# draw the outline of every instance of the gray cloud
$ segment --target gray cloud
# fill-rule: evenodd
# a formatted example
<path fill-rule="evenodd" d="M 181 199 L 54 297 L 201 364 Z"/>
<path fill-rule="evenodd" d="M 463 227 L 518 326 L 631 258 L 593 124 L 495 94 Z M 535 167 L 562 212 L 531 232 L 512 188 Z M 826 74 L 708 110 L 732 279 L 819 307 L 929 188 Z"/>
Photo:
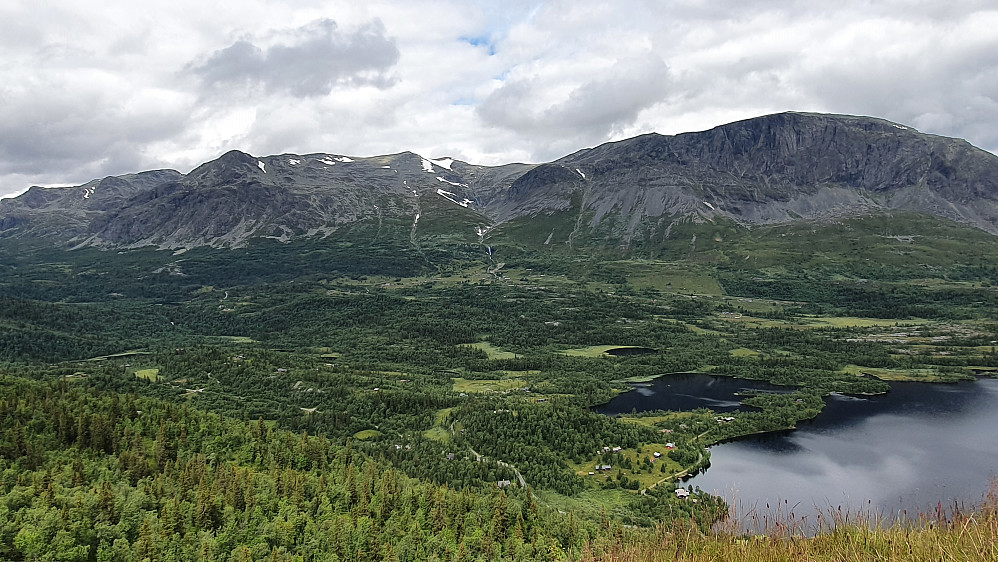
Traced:
<path fill-rule="evenodd" d="M 984 49 L 972 49 L 966 52 L 942 41 L 911 56 L 903 58 L 875 57 L 855 62 L 852 67 L 836 66 L 820 67 L 800 75 L 797 81 L 807 96 L 838 112 L 865 114 L 884 117 L 913 126 L 923 131 L 965 138 L 978 145 L 993 150 L 998 149 L 998 131 L 993 120 L 981 117 L 998 115 L 998 36 Z"/>
<path fill-rule="evenodd" d="M 608 72 L 597 73 L 597 77 L 575 87 L 567 95 L 549 104 L 537 103 L 538 77 L 511 80 L 491 94 L 477 107 L 477 113 L 487 125 L 501 127 L 535 138 L 560 138 L 571 137 L 576 141 L 590 142 L 594 139 L 604 139 L 617 130 L 633 124 L 642 110 L 662 101 L 667 97 L 670 75 L 667 65 L 655 54 L 617 61 Z"/>
<path fill-rule="evenodd" d="M 4 101 L 0 106 L 0 175 L 15 174 L 22 176 L 41 175 L 55 170 L 72 177 L 99 176 L 131 170 L 150 162 L 142 154 L 151 142 L 181 133 L 186 125 L 186 107 L 180 104 L 165 103 L 160 99 L 133 99 L 123 102 L 116 90 L 103 88 L 99 83 L 87 85 L 82 78 L 75 78 L 62 83 L 45 81 L 7 88 L 0 95 Z"/>
<path fill-rule="evenodd" d="M 387 72 L 397 63 L 400 54 L 394 40 L 386 36 L 384 26 L 377 21 L 348 33 L 342 32 L 332 19 L 320 19 L 292 31 L 290 40 L 262 48 L 247 38 L 237 41 L 229 47 L 216 51 L 201 62 L 190 66 L 189 70 L 210 86 L 226 87 L 234 85 L 261 86 L 268 92 L 286 92 L 297 97 L 325 96 L 339 85 L 373 85 L 385 88 L 393 83 Z"/>

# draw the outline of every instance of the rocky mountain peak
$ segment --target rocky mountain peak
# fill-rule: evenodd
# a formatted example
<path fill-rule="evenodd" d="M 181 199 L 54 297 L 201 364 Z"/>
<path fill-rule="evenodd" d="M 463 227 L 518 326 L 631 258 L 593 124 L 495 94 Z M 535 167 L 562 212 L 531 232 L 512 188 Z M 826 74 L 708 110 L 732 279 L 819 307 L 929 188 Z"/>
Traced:
<path fill-rule="evenodd" d="M 998 234 L 998 158 L 962 140 L 924 134 L 902 124 L 869 117 L 788 112 L 734 122 L 707 130 L 668 136 L 652 133 L 579 151 L 549 163 L 476 166 L 450 158 L 426 158 L 412 152 L 370 157 L 351 157 L 325 153 L 256 157 L 234 149 L 184 175 L 168 169 L 106 178 L 73 188 L 31 189 L 19 197 L 0 202 L 0 236 L 42 236 L 71 245 L 192 247 L 199 245 L 232 246 L 261 235 L 286 240 L 306 236 L 326 236 L 355 224 L 373 223 L 381 233 L 390 220 L 406 227 L 396 231 L 415 241 L 426 228 L 439 235 L 449 230 L 479 240 L 482 232 L 512 221 L 547 221 L 556 214 L 570 217 L 571 240 L 581 232 L 626 246 L 633 237 L 667 236 L 674 221 L 708 221 L 723 217 L 745 225 L 816 221 L 898 210 L 936 215 Z"/>

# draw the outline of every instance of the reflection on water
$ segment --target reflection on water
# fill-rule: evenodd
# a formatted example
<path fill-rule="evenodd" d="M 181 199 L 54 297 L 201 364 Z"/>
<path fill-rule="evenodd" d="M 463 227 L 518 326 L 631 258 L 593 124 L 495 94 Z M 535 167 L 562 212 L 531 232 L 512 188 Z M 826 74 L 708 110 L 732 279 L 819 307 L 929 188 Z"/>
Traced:
<path fill-rule="evenodd" d="M 824 412 L 795 431 L 744 439 L 712 447 L 711 468 L 688 483 L 718 493 L 745 509 L 766 504 L 798 505 L 796 514 L 815 520 L 817 513 L 844 510 L 892 517 L 916 513 L 933 513 L 941 506 L 947 510 L 956 506 L 968 508 L 981 503 L 990 480 L 998 471 L 998 410 L 998 379 L 948 385 L 893 382 L 890 394 L 862 399 L 832 395 Z"/>
<path fill-rule="evenodd" d="M 998 379 L 952 384 L 892 383 L 890 393 L 870 397 L 830 396 L 821 415 L 794 430 L 746 438 L 712 447 L 711 468 L 688 482 L 706 491 L 718 493 L 745 512 L 772 517 L 765 508 L 790 510 L 813 524 L 819 513 L 863 513 L 891 517 L 915 513 L 934 513 L 941 506 L 950 510 L 956 505 L 969 508 L 981 502 L 989 482 L 998 472 Z M 646 410 L 688 410 L 706 406 L 721 412 L 738 408 L 738 393 L 747 389 L 774 390 L 782 387 L 724 377 L 685 374 L 662 377 L 635 392 L 624 393 L 597 410 L 609 415 Z"/>

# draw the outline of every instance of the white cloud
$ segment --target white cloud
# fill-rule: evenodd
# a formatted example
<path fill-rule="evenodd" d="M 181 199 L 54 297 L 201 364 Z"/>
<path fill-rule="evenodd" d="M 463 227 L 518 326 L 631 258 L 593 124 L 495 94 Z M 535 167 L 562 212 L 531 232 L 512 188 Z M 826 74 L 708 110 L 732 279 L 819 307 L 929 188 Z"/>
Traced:
<path fill-rule="evenodd" d="M 675 134 L 775 111 L 804 110 L 875 115 L 934 133 L 962 137 L 993 152 L 998 147 L 998 15 L 991 2 L 970 0 L 945 5 L 927 0 L 840 0 L 832 10 L 806 2 L 737 2 L 733 0 L 619 1 L 563 0 L 506 2 L 437 0 L 347 2 L 343 0 L 228 0 L 207 5 L 190 0 L 131 3 L 84 0 L 70 3 L 2 3 L 0 9 L 0 194 L 22 190 L 28 184 L 82 183 L 94 177 L 160 167 L 185 170 L 235 147 L 259 155 L 287 152 L 329 152 L 364 155 L 410 150 L 435 157 L 447 155 L 485 164 L 552 159 L 579 148 L 650 131 Z"/>

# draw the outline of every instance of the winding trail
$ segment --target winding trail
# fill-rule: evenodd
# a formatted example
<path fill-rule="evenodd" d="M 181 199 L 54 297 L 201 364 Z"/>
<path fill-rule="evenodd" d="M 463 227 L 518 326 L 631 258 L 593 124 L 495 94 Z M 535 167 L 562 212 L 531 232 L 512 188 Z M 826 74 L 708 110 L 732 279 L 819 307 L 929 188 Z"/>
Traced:
<path fill-rule="evenodd" d="M 686 469 L 679 471 L 663 478 L 641 490 L 640 494 L 644 495 L 647 491 L 652 489 L 666 481 L 672 481 L 684 477 L 689 474 L 691 468 L 686 468 Z M 704 458 L 703 452 L 701 451 L 696 462 L 693 466 L 699 466 L 702 462 Z"/>
<path fill-rule="evenodd" d="M 513 465 L 501 460 L 494 461 L 499 465 L 512 470 L 520 484 L 523 488 L 527 489 L 527 484 L 524 478 L 518 469 Z M 474 455 L 477 462 L 484 462 L 482 461 L 488 458 L 480 454 L 472 448 L 468 446 L 468 450 Z"/>
<path fill-rule="evenodd" d="M 643 489 L 639 492 L 643 495 L 649 490 L 665 482 L 679 479 L 688 475 L 692 468 L 692 466 L 699 467 L 702 463 L 704 459 L 703 448 L 699 452 L 697 461 L 690 467 L 677 472 L 663 478 Z M 694 440 L 700 442 L 710 431 L 710 428 L 700 434 Z"/>
<path fill-rule="evenodd" d="M 525 489 L 527 488 L 527 483 L 521 472 L 513 465 L 501 460 L 494 461 L 499 465 L 512 470 L 521 486 Z M 482 462 L 485 457 L 469 446 L 468 449 L 474 456 L 477 462 Z M 452 421 L 449 428 L 451 434 L 455 435 L 454 422 Z M 531 492 L 531 493 L 537 500 L 537 496 Z"/>

